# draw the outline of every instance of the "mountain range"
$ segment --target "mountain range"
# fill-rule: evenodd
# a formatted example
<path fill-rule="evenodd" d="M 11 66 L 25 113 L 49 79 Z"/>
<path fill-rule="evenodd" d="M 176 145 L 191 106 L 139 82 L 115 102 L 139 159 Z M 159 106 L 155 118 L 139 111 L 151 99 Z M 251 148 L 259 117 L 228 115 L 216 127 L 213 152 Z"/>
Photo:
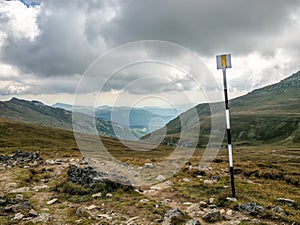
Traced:
<path fill-rule="evenodd" d="M 112 122 L 120 125 L 124 127 L 128 127 L 137 139 L 145 135 L 154 130 L 162 128 L 166 123 L 178 116 L 176 109 L 170 108 L 157 107 L 151 106 L 147 107 L 133 108 L 125 106 L 115 106 L 113 107 L 105 105 L 103 106 L 99 106 L 94 109 L 92 106 L 76 106 L 76 110 L 82 113 L 89 115 L 95 114 L 95 117 L 103 120 Z M 64 109 L 68 111 L 72 111 L 73 107 L 72 105 L 61 103 L 55 103 L 52 107 Z"/>
<path fill-rule="evenodd" d="M 58 108 L 54 108 L 46 105 L 41 102 L 37 101 L 29 101 L 16 98 L 12 98 L 11 100 L 7 101 L 0 102 L 0 118 L 4 118 L 28 123 L 67 130 L 72 130 L 72 112 L 62 109 Z M 112 122 L 96 118 L 96 125 L 99 135 L 104 136 L 116 138 L 117 137 L 115 133 L 113 128 L 118 127 L 121 129 L 127 129 L 117 124 L 113 124 Z M 78 113 L 80 117 L 79 123 L 75 125 L 85 127 L 90 127 L 91 117 L 87 115 Z"/>
<path fill-rule="evenodd" d="M 229 104 L 231 113 L 231 119 L 232 137 L 235 144 L 246 145 L 261 143 L 300 143 L 300 103 L 299 99 L 300 93 L 300 71 L 277 83 L 255 90 L 243 96 L 230 100 Z M 169 145 L 176 145 L 182 131 L 182 125 L 186 128 L 185 132 L 193 136 L 194 127 L 200 123 L 200 136 L 198 137 L 198 146 L 206 146 L 209 137 L 211 125 L 211 116 L 209 104 L 205 103 L 190 109 L 174 118 L 179 113 L 172 109 L 167 109 L 156 107 L 150 107 L 136 108 L 103 106 L 96 108 L 96 126 L 99 135 L 116 138 L 128 139 L 132 140 L 132 136 L 126 134 L 133 132 L 136 138 L 140 137 L 152 131 L 152 134 L 160 134 L 160 130 L 154 132 L 153 130 L 162 126 L 167 123 L 162 129 L 167 129 L 167 134 L 162 143 Z M 15 98 L 10 99 L 12 100 L 0 102 L 0 118 L 5 118 L 49 127 L 53 127 L 72 131 L 72 106 L 59 103 L 50 107 L 38 101 L 28 101 Z M 76 126 L 81 127 L 89 127 L 91 120 L 90 114 L 78 113 L 81 119 Z M 162 119 L 161 123 L 154 124 L 151 131 L 149 125 L 150 121 L 158 117 Z M 197 110 L 200 119 L 195 117 L 189 116 L 193 110 Z M 121 136 L 116 134 L 114 128 L 121 130 Z M 90 108 L 82 108 L 83 111 Z M 225 115 L 223 115 L 225 125 Z"/>

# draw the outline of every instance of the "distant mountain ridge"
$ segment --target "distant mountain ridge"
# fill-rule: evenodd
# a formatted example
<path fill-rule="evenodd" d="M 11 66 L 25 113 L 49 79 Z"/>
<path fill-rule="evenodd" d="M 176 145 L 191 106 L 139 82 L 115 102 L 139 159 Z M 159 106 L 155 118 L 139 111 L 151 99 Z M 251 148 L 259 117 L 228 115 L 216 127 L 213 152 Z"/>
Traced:
<path fill-rule="evenodd" d="M 135 108 L 124 106 L 115 106 L 113 107 L 105 105 L 103 106 L 99 106 L 94 109 L 92 106 L 76 106 L 76 109 L 80 111 L 81 113 L 90 114 L 90 115 L 95 113 L 95 116 L 100 119 L 118 124 L 122 126 L 129 127 L 135 136 L 138 138 L 152 131 L 150 127 L 154 127 L 158 129 L 164 126 L 168 122 L 178 116 L 177 110 L 172 108 L 165 108 L 152 106 L 140 107 Z M 61 103 L 56 103 L 51 107 L 61 108 L 72 112 L 73 107 L 72 105 Z M 160 118 L 160 123 L 153 123 L 153 119 L 157 119 L 155 118 Z"/>
<path fill-rule="evenodd" d="M 233 140 L 235 144 L 243 144 L 268 143 L 279 142 L 284 144 L 289 143 L 300 143 L 300 71 L 279 82 L 253 91 L 243 96 L 230 100 L 231 122 Z M 4 118 L 51 127 L 72 130 L 72 112 L 64 109 L 51 107 L 44 104 L 38 101 L 29 101 L 13 98 L 9 101 L 0 102 L 0 118 Z M 182 114 L 185 119 L 182 123 L 185 123 L 187 128 L 186 132 L 192 134 L 193 128 L 199 122 L 197 118 L 188 117 L 191 110 L 196 109 L 200 118 L 200 137 L 198 139 L 198 146 L 205 146 L 208 140 L 210 133 L 210 109 L 208 103 L 200 104 Z M 99 135 L 122 139 L 132 138 L 126 133 L 136 132 L 136 137 L 147 134 L 147 130 L 143 130 L 145 127 L 135 127 L 136 123 L 131 127 L 127 127 L 126 124 L 119 124 L 102 119 L 96 117 L 96 126 Z M 180 115 L 166 124 L 167 135 L 162 143 L 169 145 L 175 145 L 180 137 L 181 127 Z M 136 113 L 147 112 L 148 117 L 138 116 L 134 115 L 132 122 L 136 122 L 140 118 L 146 121 L 138 121 L 146 125 L 149 119 L 156 117 L 155 110 L 166 110 L 153 107 L 145 108 L 132 112 Z M 90 126 L 91 122 L 91 117 L 84 114 L 80 114 L 80 119 L 76 126 L 85 128 Z M 108 113 L 100 116 L 109 116 L 114 109 L 105 106 L 95 112 Z M 115 132 L 114 128 L 121 130 L 120 134 L 125 135 L 120 137 Z M 122 119 L 123 115 L 117 109 L 116 116 Z M 160 117 L 165 114 L 170 112 L 161 111 Z M 127 110 L 125 106 L 121 111 Z M 225 115 L 224 117 L 224 127 L 225 125 Z M 159 130 L 152 134 L 160 132 Z"/>
<path fill-rule="evenodd" d="M 0 118 L 5 118 L 18 121 L 50 127 L 63 129 L 68 130 L 72 130 L 72 112 L 63 109 L 50 107 L 38 101 L 29 101 L 16 98 L 12 98 L 11 100 L 7 101 L 0 102 Z M 98 131 L 99 135 L 104 136 L 116 138 L 117 137 L 114 131 L 113 126 L 122 129 L 127 129 L 119 125 L 111 123 L 111 122 L 99 119 L 96 119 L 96 127 Z M 86 115 L 80 114 L 80 120 L 77 121 L 83 125 L 81 126 L 85 126 L 92 120 Z"/>
<path fill-rule="evenodd" d="M 136 140 L 140 137 L 152 131 L 149 126 L 152 119 L 158 117 L 164 119 L 163 124 L 158 124 L 157 130 L 158 129 L 165 125 L 168 121 L 177 116 L 177 112 L 170 109 L 152 107 L 151 109 L 156 111 L 163 110 L 162 114 L 166 116 L 159 116 L 147 110 L 146 107 L 141 108 L 117 107 L 101 106 L 96 108 L 95 118 L 96 116 L 96 127 L 99 133 L 98 135 L 129 140 Z M 72 112 L 73 106 L 68 104 L 58 103 L 54 104 L 52 107 L 35 100 L 31 101 L 14 98 L 10 99 L 12 100 L 0 102 L 0 118 L 5 118 L 18 121 L 50 127 L 68 130 L 73 130 L 72 121 Z M 91 117 L 94 111 L 93 107 L 80 106 L 76 106 L 76 112 L 80 114 L 80 120 L 76 121 L 80 123 L 83 128 L 82 132 L 87 132 L 91 131 L 92 121 Z M 133 132 L 133 136 L 129 134 Z M 170 114 L 168 116 L 164 114 Z"/>

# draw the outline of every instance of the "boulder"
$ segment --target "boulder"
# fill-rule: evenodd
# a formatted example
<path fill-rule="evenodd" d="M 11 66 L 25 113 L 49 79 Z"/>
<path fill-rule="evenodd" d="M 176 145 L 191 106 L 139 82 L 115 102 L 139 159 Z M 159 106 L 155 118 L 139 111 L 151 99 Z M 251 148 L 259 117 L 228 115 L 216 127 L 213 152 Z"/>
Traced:
<path fill-rule="evenodd" d="M 291 199 L 279 198 L 278 197 L 277 202 L 281 203 L 290 207 L 295 207 L 296 205 L 295 201 Z"/>
<path fill-rule="evenodd" d="M 100 192 L 97 193 L 92 195 L 93 198 L 100 198 L 102 195 L 102 193 Z"/>
<path fill-rule="evenodd" d="M 24 215 L 21 213 L 17 213 L 14 217 L 13 219 L 16 220 L 20 220 L 26 215 Z"/>
<path fill-rule="evenodd" d="M 257 203 L 247 202 L 249 203 L 240 204 L 238 207 L 239 211 L 243 212 L 242 213 L 250 215 L 251 214 L 263 214 L 265 212 L 265 208 L 262 206 L 255 204 Z"/>
<path fill-rule="evenodd" d="M 34 216 L 34 217 L 38 216 L 38 212 L 33 209 L 32 208 L 29 212 L 29 216 Z"/>
<path fill-rule="evenodd" d="M 171 181 L 168 180 L 162 183 L 160 183 L 150 187 L 151 190 L 161 190 L 166 189 L 173 186 L 175 184 Z"/>
<path fill-rule="evenodd" d="M 3 209 L 8 212 L 17 212 L 25 210 L 29 211 L 32 207 L 29 201 L 25 200 L 27 201 L 20 202 L 22 203 L 15 204 L 8 206 L 7 206 Z"/>
<path fill-rule="evenodd" d="M 52 217 L 51 214 L 47 213 L 40 213 L 38 216 L 32 219 L 31 220 L 32 223 L 41 223 L 39 222 L 45 223 L 49 221 L 49 219 L 50 221 Z"/>
<path fill-rule="evenodd" d="M 156 178 L 156 180 L 161 181 L 165 180 L 166 178 L 166 177 L 162 175 L 158 175 Z"/>
<path fill-rule="evenodd" d="M 47 202 L 47 205 L 51 205 L 57 202 L 59 200 L 56 198 L 53 199 Z"/>
<path fill-rule="evenodd" d="M 95 170 L 91 167 L 80 168 L 80 167 L 73 165 L 71 165 L 67 172 L 68 176 L 68 180 L 74 183 L 76 183 L 82 185 L 88 185 L 90 186 L 97 183 L 105 183 L 116 187 L 114 188 L 118 188 L 123 185 L 127 186 L 131 186 L 130 182 L 126 177 L 117 175 L 110 175 L 110 177 L 107 173 L 101 172 L 99 172 Z"/>
<path fill-rule="evenodd" d="M 18 194 L 15 196 L 15 200 L 18 202 L 19 202 L 23 201 L 24 197 L 22 194 Z"/>
<path fill-rule="evenodd" d="M 271 210 L 277 213 L 278 213 L 283 216 L 287 216 L 287 213 L 279 206 L 277 206 L 271 209 Z"/>
<path fill-rule="evenodd" d="M 256 204 L 257 203 L 247 202 L 249 203 L 240 204 L 238 207 L 239 211 L 244 212 L 242 213 L 248 214 L 248 215 L 253 213 L 255 212 Z"/>
<path fill-rule="evenodd" d="M 212 222 L 222 221 L 223 218 L 220 212 L 221 211 L 216 211 L 214 212 L 210 212 L 203 215 L 202 218 L 204 221 L 214 223 Z"/>
<path fill-rule="evenodd" d="M 164 218 L 164 220 L 162 224 L 164 225 L 175 224 L 171 222 L 175 221 L 173 220 L 178 221 L 178 220 L 180 221 L 183 217 L 184 216 L 182 212 L 177 208 L 173 209 L 171 209 L 166 212 Z"/>

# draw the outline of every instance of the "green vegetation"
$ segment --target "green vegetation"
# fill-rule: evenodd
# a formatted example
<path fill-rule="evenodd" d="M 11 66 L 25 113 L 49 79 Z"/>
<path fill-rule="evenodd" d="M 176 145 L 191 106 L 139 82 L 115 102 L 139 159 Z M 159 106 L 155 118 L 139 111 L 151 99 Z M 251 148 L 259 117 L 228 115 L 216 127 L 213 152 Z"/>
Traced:
<path fill-rule="evenodd" d="M 203 148 L 196 149 L 193 156 L 183 169 L 169 179 L 174 182 L 174 186 L 161 191 L 156 195 L 143 195 L 131 189 L 120 188 L 110 183 L 93 186 L 79 185 L 68 181 L 67 174 L 68 165 L 48 165 L 44 162 L 48 159 L 68 158 L 80 160 L 82 156 L 78 149 L 72 131 L 57 129 L 4 119 L 0 119 L 0 154 L 12 154 L 15 150 L 28 151 L 39 151 L 41 159 L 39 164 L 27 167 L 28 163 L 14 165 L 10 168 L 1 170 L 0 193 L 3 199 L 14 198 L 16 194 L 8 191 L 6 184 L 13 183 L 14 188 L 25 187 L 31 187 L 42 184 L 46 180 L 47 188 L 37 192 L 31 190 L 21 194 L 31 202 L 34 209 L 40 212 L 44 210 L 45 205 L 54 217 L 54 222 L 73 224 L 77 221 L 81 224 L 92 224 L 100 221 L 86 212 L 75 214 L 78 208 L 94 205 L 99 206 L 98 212 L 116 213 L 124 216 L 123 220 L 137 216 L 144 221 L 155 221 L 154 224 L 161 224 L 165 213 L 171 208 L 161 202 L 168 198 L 182 206 L 184 202 L 198 203 L 202 201 L 208 202 L 208 198 L 215 198 L 214 204 L 220 208 L 238 211 L 238 204 L 249 202 L 253 202 L 264 207 L 265 211 L 249 217 L 262 219 L 261 224 L 265 224 L 269 221 L 279 224 L 283 223 L 294 224 L 300 224 L 300 169 L 299 86 L 299 72 L 291 77 L 277 84 L 254 91 L 243 97 L 231 101 L 232 110 L 233 146 L 236 189 L 238 202 L 231 202 L 225 199 L 231 195 L 227 151 L 222 148 L 211 165 L 212 168 L 205 171 L 199 171 L 198 166 L 203 153 Z M 116 139 L 101 137 L 102 142 L 115 158 L 130 165 L 144 165 L 144 163 L 157 163 L 170 155 L 175 148 L 171 146 L 159 146 L 155 149 L 150 151 L 133 151 Z M 203 134 L 199 142 L 200 147 L 206 142 L 209 134 L 210 126 L 209 109 L 207 105 L 200 105 L 196 108 L 202 117 L 201 126 Z M 180 121 L 176 119 L 168 124 L 168 139 L 173 141 L 179 138 Z M 0 224 L 19 224 L 20 221 L 12 220 L 14 214 L 6 213 L 0 216 Z M 297 206 L 287 206 L 276 201 L 280 198 L 294 199 Z M 147 145 L 139 142 L 129 142 L 138 149 L 147 149 Z M 184 224 L 189 217 L 185 216 L 180 219 L 172 221 L 173 224 Z M 276 206 L 280 206 L 287 215 L 278 214 L 272 210 Z M 45 203 L 54 198 L 58 198 L 57 202 L 51 206 Z M 192 126 L 195 121 L 195 117 L 182 122 L 188 123 Z M 204 183 L 212 177 L 219 177 L 212 183 Z M 102 192 L 101 197 L 93 198 L 92 193 Z M 254 224 L 250 221 L 241 221 L 241 224 Z M 100 222 L 104 224 L 111 224 L 106 221 Z M 147 186 L 140 189 L 149 189 Z M 22 224 L 30 224 L 29 221 Z M 188 179 L 189 183 L 183 180 Z"/>
<path fill-rule="evenodd" d="M 244 96 L 239 97 L 230 101 L 229 105 L 231 113 L 231 124 L 233 141 L 242 145 L 259 145 L 265 143 L 274 144 L 288 144 L 299 143 L 300 137 L 300 103 L 299 99 L 300 93 L 300 71 L 280 82 L 260 89 L 253 91 Z M 183 114 L 183 121 L 178 117 L 171 121 L 166 126 L 168 135 L 165 139 L 164 143 L 172 143 L 179 138 L 182 124 L 190 129 L 183 131 L 192 137 L 195 130 L 195 125 L 200 122 L 200 135 L 198 143 L 198 147 L 206 147 L 210 133 L 210 125 L 211 121 L 209 104 L 201 104 L 195 107 L 199 115 L 199 119 L 189 116 L 193 109 L 189 110 Z M 224 128 L 225 126 L 225 117 L 224 119 Z M 223 117 L 224 115 L 219 115 Z"/>
<path fill-rule="evenodd" d="M 227 150 L 221 150 L 212 164 L 212 170 L 206 171 L 200 171 L 196 168 L 201 160 L 203 149 L 197 149 L 194 155 L 184 168 L 171 178 L 175 185 L 169 190 L 164 191 L 161 195 L 144 203 L 140 201 L 146 197 L 131 190 L 124 190 L 101 186 L 95 187 L 82 186 L 68 181 L 66 169 L 62 170 L 60 176 L 55 176 L 55 167 L 49 168 L 43 166 L 26 168 L 14 167 L 2 174 L 2 178 L 10 182 L 17 182 L 19 187 L 35 185 L 43 179 L 49 179 L 49 189 L 36 193 L 31 191 L 23 194 L 33 203 L 35 209 L 39 210 L 43 207 L 40 199 L 41 195 L 58 197 L 59 201 L 57 205 L 49 206 L 51 212 L 56 213 L 70 223 L 81 218 L 86 218 L 81 223 L 92 223 L 94 219 L 88 219 L 88 216 L 79 216 L 74 214 L 76 207 L 95 204 L 100 205 L 104 204 L 106 208 L 125 215 L 133 217 L 139 215 L 149 221 L 158 220 L 170 208 L 162 204 L 157 207 L 157 202 L 169 198 L 178 202 L 193 202 L 206 201 L 211 197 L 215 198 L 218 207 L 225 208 L 237 209 L 237 203 L 225 200 L 230 194 L 230 188 L 223 188 L 230 185 L 228 170 Z M 300 152 L 298 143 L 291 143 L 287 145 L 277 145 L 271 144 L 256 146 L 234 146 L 234 156 L 236 179 L 236 189 L 238 201 L 242 203 L 247 202 L 254 202 L 267 208 L 265 214 L 260 216 L 265 219 L 286 222 L 300 221 L 299 209 L 279 204 L 289 216 L 282 216 L 270 210 L 277 205 L 276 199 L 281 197 L 293 199 L 298 205 L 300 201 L 300 174 L 299 170 L 300 158 Z M 18 149 L 24 151 L 40 151 L 42 162 L 49 158 L 82 158 L 81 153 L 77 149 L 73 134 L 68 131 L 32 125 L 5 120 L 1 120 L 0 125 L 1 144 L 0 149 L 1 154 L 8 154 Z M 146 162 L 156 163 L 171 153 L 174 147 L 160 146 L 152 151 L 143 152 L 130 150 L 121 144 L 118 140 L 103 137 L 103 142 L 113 155 L 120 160 L 131 164 L 142 165 Z M 209 179 L 213 176 L 219 176 L 220 180 L 212 184 L 204 184 L 203 180 Z M 104 194 L 99 198 L 92 198 L 91 194 L 99 191 Z M 189 183 L 181 182 L 183 178 L 191 179 Z M 76 205 L 70 209 L 65 203 Z M 107 197 L 105 193 L 112 193 L 112 197 Z M 6 225 L 6 220 L 0 219 L 1 223 Z M 14 197 L 10 193 L 7 197 Z M 135 144 L 139 146 L 140 142 Z"/>

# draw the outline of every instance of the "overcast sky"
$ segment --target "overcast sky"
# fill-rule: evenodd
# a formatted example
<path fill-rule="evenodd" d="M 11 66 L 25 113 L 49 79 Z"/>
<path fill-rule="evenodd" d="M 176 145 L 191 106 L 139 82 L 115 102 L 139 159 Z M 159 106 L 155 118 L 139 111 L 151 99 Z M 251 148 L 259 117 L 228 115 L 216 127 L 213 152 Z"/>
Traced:
<path fill-rule="evenodd" d="M 231 53 L 233 68 L 227 71 L 230 97 L 235 97 L 260 87 L 277 82 L 300 69 L 300 1 L 296 0 L 254 0 L 250 1 L 234 0 L 223 1 L 219 0 L 125 0 L 96 0 L 86 1 L 82 0 L 62 1 L 48 0 L 41 1 L 35 0 L 11 1 L 0 0 L 0 100 L 6 100 L 14 96 L 23 98 L 40 100 L 48 104 L 59 102 L 72 103 L 77 85 L 87 68 L 100 56 L 122 44 L 145 40 L 157 40 L 175 43 L 196 53 L 217 81 L 222 86 L 221 71 L 216 70 L 215 55 L 222 53 Z M 84 99 L 95 95 L 99 82 L 105 82 L 102 92 L 100 104 L 113 104 L 118 97 L 119 104 L 125 105 L 151 95 L 156 95 L 166 99 L 183 92 L 191 92 L 191 102 L 205 101 L 205 99 L 197 99 L 197 88 L 194 88 L 191 79 L 186 79 L 181 69 L 166 65 L 146 63 L 122 69 L 107 81 L 102 73 L 106 69 L 99 68 L 99 78 L 96 83 L 91 80 L 91 86 L 78 93 Z M 173 51 L 166 51 L 159 47 L 151 49 L 153 55 L 175 58 L 177 62 L 184 62 L 186 55 Z M 144 48 L 138 48 L 121 56 L 134 59 L 143 54 Z M 186 104 L 186 99 L 175 98 L 178 104 Z M 141 82 L 142 78 L 152 76 L 156 78 Z M 123 99 L 120 103 L 120 95 Z"/>

